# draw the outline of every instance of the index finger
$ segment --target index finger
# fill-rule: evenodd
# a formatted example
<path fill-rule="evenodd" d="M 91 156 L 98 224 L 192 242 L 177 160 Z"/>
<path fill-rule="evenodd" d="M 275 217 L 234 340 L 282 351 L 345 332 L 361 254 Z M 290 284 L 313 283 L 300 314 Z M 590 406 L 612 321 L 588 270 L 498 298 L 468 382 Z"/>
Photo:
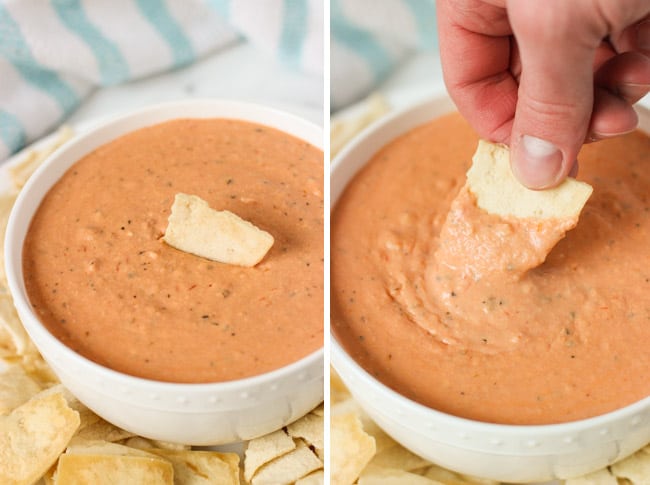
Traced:
<path fill-rule="evenodd" d="M 440 53 L 445 83 L 450 95 L 459 110 L 481 137 L 497 142 L 509 142 L 516 107 L 518 83 L 510 70 L 512 49 L 511 40 L 511 31 L 505 9 L 479 1 L 439 0 L 437 4 Z"/>

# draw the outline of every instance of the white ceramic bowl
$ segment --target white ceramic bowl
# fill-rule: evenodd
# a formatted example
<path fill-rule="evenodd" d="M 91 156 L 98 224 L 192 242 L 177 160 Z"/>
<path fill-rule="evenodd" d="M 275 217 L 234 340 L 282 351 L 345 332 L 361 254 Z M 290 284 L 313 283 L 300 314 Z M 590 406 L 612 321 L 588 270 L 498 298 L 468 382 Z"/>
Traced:
<path fill-rule="evenodd" d="M 331 362 L 362 408 L 390 435 L 404 446 L 419 455 L 447 468 L 463 473 L 505 482 L 531 482 L 578 476 L 604 467 L 634 452 L 650 441 L 650 397 L 621 409 L 598 417 L 563 424 L 524 426 L 491 424 L 464 419 L 434 410 L 407 399 L 378 381 L 357 364 L 332 336 L 331 341 Z M 334 160 L 331 172 L 331 208 L 333 208 L 348 182 L 376 151 L 401 134 L 440 115 L 455 110 L 451 101 L 445 95 L 390 116 L 368 128 Z M 650 131 L 650 112 L 640 111 L 641 126 Z"/>
<path fill-rule="evenodd" d="M 289 114 L 256 105 L 220 100 L 190 100 L 155 106 L 110 120 L 73 140 L 52 154 L 30 179 L 18 197 L 8 223 L 5 256 L 7 277 L 18 313 L 30 337 L 64 385 L 85 404 L 99 415 L 118 426 L 146 437 L 194 445 L 214 445 L 247 440 L 278 429 L 305 414 L 323 400 L 323 349 L 319 350 L 296 362 L 271 372 L 244 379 L 220 383 L 196 384 L 177 384 L 154 381 L 123 374 L 97 364 L 77 354 L 54 337 L 41 323 L 32 310 L 23 282 L 22 259 L 23 242 L 33 215 L 47 192 L 72 164 L 97 147 L 136 129 L 176 118 L 225 118 L 246 120 L 273 127 L 302 139 L 321 149 L 323 137 L 321 128 Z"/>

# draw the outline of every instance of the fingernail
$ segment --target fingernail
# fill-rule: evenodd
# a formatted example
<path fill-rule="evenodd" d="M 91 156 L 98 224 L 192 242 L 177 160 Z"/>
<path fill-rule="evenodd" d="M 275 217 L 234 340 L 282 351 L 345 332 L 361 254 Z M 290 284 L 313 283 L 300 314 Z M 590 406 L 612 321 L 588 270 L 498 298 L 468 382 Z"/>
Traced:
<path fill-rule="evenodd" d="M 637 26 L 637 47 L 642 50 L 650 50 L 650 21 L 645 21 Z"/>
<path fill-rule="evenodd" d="M 561 174 L 563 158 L 562 152 L 553 144 L 545 140 L 525 134 L 517 145 L 512 164 L 512 169 L 515 176 L 522 184 L 532 189 L 543 189 L 554 185 Z"/>
<path fill-rule="evenodd" d="M 632 104 L 644 97 L 650 90 L 650 84 L 636 84 L 628 83 L 626 84 L 622 84 L 616 87 L 616 90 L 619 96 L 623 98 Z"/>
<path fill-rule="evenodd" d="M 592 130 L 589 136 L 589 141 L 597 141 L 624 135 L 632 132 L 636 130 L 638 126 L 638 118 L 635 123 L 624 127 L 621 127 L 617 130 L 612 130 L 608 131 L 604 130 L 596 124 L 592 125 Z"/>
<path fill-rule="evenodd" d="M 609 133 L 601 131 L 594 131 L 590 133 L 589 138 L 589 142 L 594 142 L 607 139 L 625 135 L 632 132 L 636 130 L 636 127 L 634 127 L 624 131 L 618 131 Z"/>

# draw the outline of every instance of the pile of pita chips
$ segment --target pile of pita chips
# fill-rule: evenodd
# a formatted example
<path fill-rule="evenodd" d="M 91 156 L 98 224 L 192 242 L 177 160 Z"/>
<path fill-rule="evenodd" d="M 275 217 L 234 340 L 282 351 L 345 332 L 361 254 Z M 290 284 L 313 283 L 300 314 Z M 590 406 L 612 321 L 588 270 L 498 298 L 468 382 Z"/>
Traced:
<path fill-rule="evenodd" d="M 41 391 L 41 387 L 25 370 L 21 365 L 15 364 L 8 364 L 4 373 L 0 374 L 0 416 L 5 416 L 9 414 Z"/>
<path fill-rule="evenodd" d="M 563 485 L 645 485 L 650 484 L 650 444 L 630 456 L 608 467 L 584 476 L 566 480 Z"/>
<path fill-rule="evenodd" d="M 47 479 L 53 484 L 122 483 L 175 484 L 200 485 L 204 484 L 225 485 L 239 484 L 239 456 L 233 453 L 222 453 L 211 451 L 174 450 L 163 448 L 137 448 L 101 440 L 87 440 L 76 437 L 71 442 L 64 453 L 60 456 L 56 467 L 52 469 Z"/>
<path fill-rule="evenodd" d="M 150 453 L 137 449 L 109 442 L 80 440 L 75 439 L 70 444 L 64 454 L 60 456 L 58 462 L 49 479 L 54 484 L 129 483 L 167 484 L 174 485 L 174 468 L 171 462 Z"/>
<path fill-rule="evenodd" d="M 323 406 L 321 405 L 300 419 L 284 428 L 263 437 L 251 440 L 247 445 L 244 461 L 244 481 L 253 485 L 269 485 L 285 483 L 295 483 L 299 485 L 322 484 L 324 479 L 323 471 L 324 449 L 324 431 Z"/>
<path fill-rule="evenodd" d="M 332 414 L 330 435 L 331 443 L 330 455 L 331 459 L 331 484 L 345 484 L 353 483 L 361 474 L 372 458 L 376 451 L 375 439 L 363 430 L 360 417 L 352 412 L 340 414 Z"/>
<path fill-rule="evenodd" d="M 15 363 L 5 363 L 5 371 L 0 373 L 0 484 L 32 484 L 42 478 L 46 484 L 105 483 L 155 483 L 236 485 L 240 483 L 239 455 L 232 453 L 191 450 L 189 446 L 144 439 L 109 423 L 88 409 L 60 384 L 43 388 L 41 382 L 50 383 L 48 379 L 43 381 L 21 366 L 20 360 Z"/>
<path fill-rule="evenodd" d="M 69 407 L 62 393 L 51 393 L 44 395 L 38 394 L 13 410 L 10 414 L 0 417 L 0 484 L 32 484 L 45 474 L 65 448 L 79 426 L 79 414 Z"/>
<path fill-rule="evenodd" d="M 618 484 L 629 483 L 633 485 L 650 484 L 650 445 L 647 446 L 625 459 L 616 463 L 609 468 L 611 474 L 618 478 Z"/>

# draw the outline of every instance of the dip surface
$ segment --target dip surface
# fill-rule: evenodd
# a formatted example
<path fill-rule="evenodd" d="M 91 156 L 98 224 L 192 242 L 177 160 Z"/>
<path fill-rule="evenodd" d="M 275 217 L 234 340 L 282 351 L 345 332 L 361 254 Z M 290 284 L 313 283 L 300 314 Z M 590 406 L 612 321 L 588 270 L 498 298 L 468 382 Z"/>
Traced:
<path fill-rule="evenodd" d="M 24 246 L 23 262 L 27 292 L 37 314 L 50 331 L 66 345 L 95 362 L 135 376 L 170 382 L 217 382 L 255 375 L 290 364 L 323 346 L 323 153 L 307 143 L 272 128 L 240 121 L 211 119 L 207 120 L 176 120 L 137 130 L 96 149 L 71 167 L 46 196 L 32 222 Z M 275 236 L 275 244 L 258 266 L 247 268 L 222 264 L 173 249 L 161 240 L 175 195 L 178 191 L 200 196 L 215 210 L 229 210 Z"/>
<path fill-rule="evenodd" d="M 443 274 L 435 272 L 440 232 L 452 202 L 463 184 L 478 138 L 458 114 L 451 114 L 416 128 L 382 148 L 350 183 L 331 214 L 331 323 L 334 336 L 361 366 L 394 390 L 429 407 L 458 416 L 489 422 L 517 424 L 548 424 L 585 418 L 608 412 L 650 395 L 650 259 L 650 170 L 650 137 L 640 132 L 583 147 L 580 159 L 580 178 L 595 187 L 576 225 L 552 250 L 543 264 L 514 279 L 505 272 L 461 288 L 452 288 Z M 516 231 L 508 222 L 487 214 L 472 223 L 491 224 L 500 241 Z M 513 255 L 518 242 L 513 238 Z"/>

